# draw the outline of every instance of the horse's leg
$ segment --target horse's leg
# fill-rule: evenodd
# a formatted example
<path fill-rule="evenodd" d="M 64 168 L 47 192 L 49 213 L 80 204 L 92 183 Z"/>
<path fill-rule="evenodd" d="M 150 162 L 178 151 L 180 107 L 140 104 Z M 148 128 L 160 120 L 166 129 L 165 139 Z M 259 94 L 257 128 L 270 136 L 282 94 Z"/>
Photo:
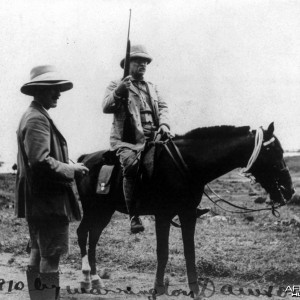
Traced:
<path fill-rule="evenodd" d="M 169 248 L 169 240 L 170 222 L 170 218 L 160 215 L 156 215 L 156 220 L 155 224 L 156 228 L 157 248 L 157 268 L 155 281 L 154 286 L 155 291 L 156 290 L 157 294 L 165 294 L 164 276 L 166 265 L 168 260 Z"/>
<path fill-rule="evenodd" d="M 196 208 L 195 210 L 183 212 L 179 216 L 180 221 L 182 230 L 182 234 L 184 250 L 184 254 L 186 262 L 187 274 L 189 286 L 190 290 L 194 293 L 195 299 L 198 299 L 200 292 L 197 280 L 197 274 L 195 260 L 195 248 L 194 239 L 196 220 Z"/>
<path fill-rule="evenodd" d="M 90 218 L 87 213 L 84 212 L 83 217 L 77 231 L 78 242 L 81 254 L 82 260 L 82 265 L 83 281 L 81 281 L 81 287 L 87 289 L 91 288 L 90 287 L 90 273 L 91 269 L 88 260 L 87 251 L 86 247 L 87 243 L 89 228 Z"/>
<path fill-rule="evenodd" d="M 113 209 L 108 209 L 103 208 L 99 209 L 96 209 L 90 222 L 89 239 L 88 259 L 91 269 L 91 276 L 92 288 L 103 288 L 104 284 L 101 279 L 97 273 L 96 260 L 96 247 L 103 229 L 108 225 L 115 210 Z"/>
<path fill-rule="evenodd" d="M 88 235 L 89 227 L 89 221 L 87 215 L 84 214 L 79 226 L 77 229 L 77 234 L 79 247 L 80 249 L 81 257 L 83 257 L 87 255 L 87 251 L 86 248 Z"/>

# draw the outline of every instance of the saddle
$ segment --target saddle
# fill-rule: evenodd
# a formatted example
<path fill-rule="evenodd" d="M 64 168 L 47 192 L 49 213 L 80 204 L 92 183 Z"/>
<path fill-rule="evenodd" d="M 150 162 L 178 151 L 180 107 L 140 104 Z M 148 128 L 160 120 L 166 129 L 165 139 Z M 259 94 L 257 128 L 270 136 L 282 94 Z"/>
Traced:
<path fill-rule="evenodd" d="M 99 172 L 96 189 L 96 193 L 106 195 L 110 193 L 112 185 L 114 181 L 122 178 L 121 173 L 121 169 L 118 157 L 116 155 L 116 151 L 111 151 L 109 150 L 103 154 L 103 164 Z M 142 155 L 140 169 L 137 180 L 144 182 L 149 182 L 154 174 L 154 170 L 155 162 L 158 158 L 160 151 L 161 147 L 158 146 L 158 144 L 153 143 L 149 145 L 148 144 Z"/>

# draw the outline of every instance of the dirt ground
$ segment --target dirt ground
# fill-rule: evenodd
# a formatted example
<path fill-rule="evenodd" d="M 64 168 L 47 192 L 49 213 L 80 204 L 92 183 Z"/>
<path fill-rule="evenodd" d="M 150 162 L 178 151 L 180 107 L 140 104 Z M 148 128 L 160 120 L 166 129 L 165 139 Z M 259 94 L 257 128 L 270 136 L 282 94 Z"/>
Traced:
<path fill-rule="evenodd" d="M 102 295 L 97 291 L 88 291 L 84 294 L 80 293 L 75 294 L 76 287 L 80 292 L 80 285 L 78 281 L 81 276 L 80 270 L 75 270 L 71 265 L 65 264 L 61 266 L 60 274 L 61 288 L 61 299 L 70 300 L 81 300 L 90 299 L 94 300 L 115 299 L 131 299 L 186 300 L 192 298 L 184 294 L 184 292 L 189 293 L 188 285 L 185 278 L 169 277 L 169 286 L 167 295 L 157 296 L 151 296 L 151 290 L 153 285 L 154 273 L 127 272 L 120 270 L 116 270 L 111 274 L 111 278 L 104 281 L 106 288 L 100 291 Z M 263 295 L 270 287 L 266 285 L 262 285 L 256 281 L 248 282 L 236 282 L 226 279 L 215 278 L 208 282 L 206 288 L 202 287 L 204 295 L 202 299 L 220 300 L 243 299 L 251 300 L 258 299 L 293 299 L 278 289 L 280 287 L 273 286 L 267 295 Z M 28 257 L 23 255 L 16 257 L 8 253 L 2 253 L 0 257 L 0 279 L 5 279 L 6 283 L 2 284 L 0 291 L 0 300 L 30 300 L 26 281 L 25 268 Z M 25 287 L 20 290 L 14 289 L 15 284 L 23 281 Z M 232 285 L 233 291 L 236 295 L 229 294 L 227 285 Z M 9 281 L 13 281 L 13 290 L 9 292 Z M 239 288 L 242 288 L 246 295 L 239 295 Z M 248 289 L 252 289 L 256 296 L 249 295 Z M 262 295 L 258 296 L 256 289 L 260 290 Z M 130 290 L 133 294 L 128 294 Z M 19 289 L 22 285 L 19 283 Z M 206 283 L 202 280 L 202 284 Z"/>

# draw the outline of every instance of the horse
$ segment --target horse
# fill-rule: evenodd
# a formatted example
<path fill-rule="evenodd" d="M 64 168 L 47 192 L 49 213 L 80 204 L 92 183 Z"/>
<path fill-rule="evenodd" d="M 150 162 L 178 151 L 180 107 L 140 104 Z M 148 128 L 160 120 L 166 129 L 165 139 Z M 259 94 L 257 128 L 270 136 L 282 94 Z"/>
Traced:
<path fill-rule="evenodd" d="M 165 269 L 168 259 L 169 232 L 171 220 L 177 215 L 180 220 L 189 288 L 196 298 L 200 298 L 200 290 L 197 280 L 197 274 L 195 260 L 195 252 L 194 237 L 197 214 L 197 207 L 200 203 L 206 184 L 236 168 L 247 166 L 247 173 L 253 175 L 269 195 L 273 202 L 281 205 L 292 197 L 294 190 L 290 174 L 283 158 L 283 150 L 278 139 L 274 134 L 274 125 L 272 122 L 267 129 L 250 130 L 249 126 L 238 127 L 232 126 L 221 126 L 198 128 L 181 135 L 176 135 L 173 140 L 187 169 L 184 174 L 163 146 L 155 163 L 155 171 L 151 179 L 143 186 L 143 190 L 139 195 L 139 211 L 141 215 L 155 215 L 155 220 L 157 247 L 157 266 L 154 284 L 154 289 L 158 295 L 165 293 L 164 278 Z M 120 180 L 116 180 L 110 195 L 102 195 L 96 194 L 97 177 L 107 151 L 103 150 L 90 154 L 82 155 L 78 160 L 86 165 L 90 170 L 88 175 L 76 179 L 83 210 L 83 218 L 77 230 L 78 239 L 82 260 L 82 270 L 84 277 L 82 287 L 104 288 L 103 282 L 97 274 L 95 253 L 98 240 L 103 230 L 109 223 L 113 214 L 116 210 L 123 213 L 127 213 Z M 86 248 L 88 239 L 89 243 L 88 253 Z"/>

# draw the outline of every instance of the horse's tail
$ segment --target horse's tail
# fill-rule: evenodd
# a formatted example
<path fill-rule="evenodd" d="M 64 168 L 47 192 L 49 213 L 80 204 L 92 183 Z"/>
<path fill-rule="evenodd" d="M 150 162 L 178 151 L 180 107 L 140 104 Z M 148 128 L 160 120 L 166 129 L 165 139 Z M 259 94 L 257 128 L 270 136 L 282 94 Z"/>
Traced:
<path fill-rule="evenodd" d="M 82 162 L 87 155 L 88 154 L 82 154 L 77 160 L 78 163 Z"/>

